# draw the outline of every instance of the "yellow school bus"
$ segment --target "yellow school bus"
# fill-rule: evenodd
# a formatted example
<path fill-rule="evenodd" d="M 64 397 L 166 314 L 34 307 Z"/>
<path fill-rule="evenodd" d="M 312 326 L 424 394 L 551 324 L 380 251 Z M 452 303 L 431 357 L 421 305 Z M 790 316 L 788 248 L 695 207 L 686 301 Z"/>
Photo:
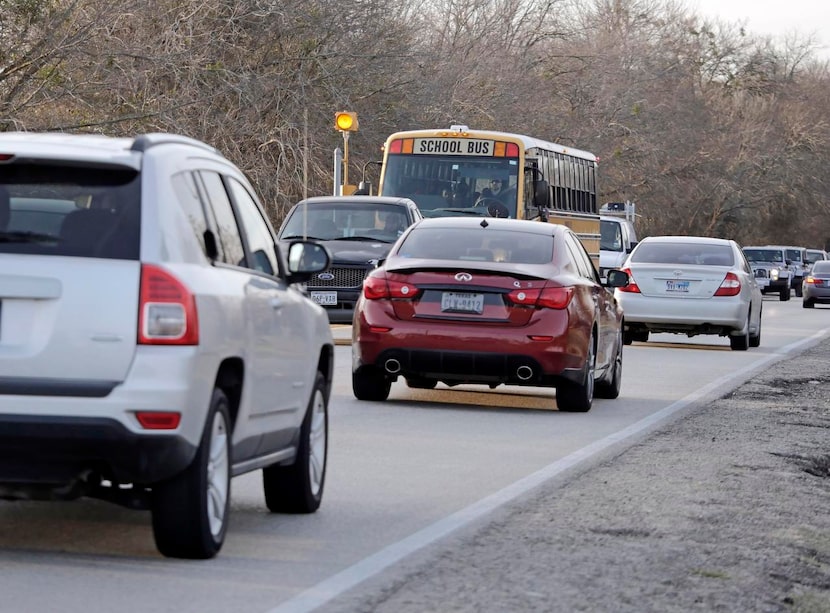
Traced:
<path fill-rule="evenodd" d="M 593 259 L 595 266 L 599 268 L 600 220 L 597 203 L 597 157 L 591 153 L 521 134 L 475 130 L 463 125 L 454 125 L 447 129 L 416 130 L 394 133 L 385 141 L 378 195 L 406 197 L 415 201 L 424 216 L 473 215 L 531 219 L 566 225 L 576 233 Z"/>

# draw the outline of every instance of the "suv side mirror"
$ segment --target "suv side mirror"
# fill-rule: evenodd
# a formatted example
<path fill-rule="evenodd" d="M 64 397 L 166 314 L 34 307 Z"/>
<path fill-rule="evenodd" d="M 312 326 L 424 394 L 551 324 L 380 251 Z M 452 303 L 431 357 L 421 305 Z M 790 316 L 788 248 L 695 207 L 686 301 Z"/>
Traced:
<path fill-rule="evenodd" d="M 331 256 L 325 246 L 312 241 L 294 241 L 288 246 L 288 258 L 289 283 L 306 282 L 313 274 L 321 272 L 327 269 L 331 262 Z"/>

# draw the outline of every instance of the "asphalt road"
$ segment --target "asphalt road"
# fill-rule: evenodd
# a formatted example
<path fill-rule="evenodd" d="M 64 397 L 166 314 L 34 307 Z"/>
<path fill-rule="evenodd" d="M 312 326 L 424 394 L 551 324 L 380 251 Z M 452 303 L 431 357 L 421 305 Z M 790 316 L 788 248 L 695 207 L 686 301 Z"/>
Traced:
<path fill-rule="evenodd" d="M 395 575 L 412 560 L 441 551 L 442 544 L 475 527 L 488 523 L 545 487 L 558 488 L 648 436 L 651 431 L 733 389 L 744 380 L 817 342 L 816 331 L 829 329 L 830 315 L 823 307 L 805 312 L 797 301 L 782 303 L 766 300 L 762 347 L 745 352 L 731 352 L 725 340 L 660 338 L 627 348 L 622 398 L 614 401 L 598 401 L 588 415 L 559 414 L 551 391 L 520 387 L 485 392 L 470 387 L 426 392 L 395 384 L 388 403 L 361 403 L 352 398 L 349 379 L 350 347 L 337 346 L 335 387 L 331 410 L 331 454 L 326 494 L 320 513 L 298 518 L 266 514 L 257 473 L 234 479 L 231 525 L 225 547 L 217 559 L 198 563 L 162 559 L 154 550 L 147 513 L 128 511 L 92 500 L 61 504 L 0 502 L 0 611 L 88 611 L 92 602 L 97 610 L 142 611 L 305 611 L 356 606 L 375 600 L 351 600 L 353 593 L 388 577 L 409 582 L 409 574 Z M 463 610 L 429 604 L 420 610 Z M 514 553 L 501 562 L 505 568 Z"/>

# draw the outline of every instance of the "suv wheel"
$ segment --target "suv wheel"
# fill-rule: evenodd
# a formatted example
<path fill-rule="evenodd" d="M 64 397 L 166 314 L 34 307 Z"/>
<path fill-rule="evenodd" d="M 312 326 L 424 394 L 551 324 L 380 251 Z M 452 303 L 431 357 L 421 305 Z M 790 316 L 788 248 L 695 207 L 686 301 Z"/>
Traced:
<path fill-rule="evenodd" d="M 795 296 L 798 297 L 802 297 L 802 278 L 797 278 L 795 279 L 794 280 L 794 284 Z"/>
<path fill-rule="evenodd" d="M 786 301 L 790 300 L 790 297 L 791 293 L 789 283 L 787 286 L 780 289 L 779 296 L 779 301 Z"/>
<path fill-rule="evenodd" d="M 227 528 L 230 494 L 230 437 L 228 399 L 219 388 L 214 389 L 203 435 L 195 457 L 190 466 L 178 475 L 153 487 L 151 507 L 153 531 L 157 547 L 162 554 L 168 557 L 195 559 L 205 559 L 213 557 L 221 549 Z"/>
<path fill-rule="evenodd" d="M 263 483 L 266 505 L 270 511 L 286 513 L 314 513 L 319 507 L 322 499 L 327 461 L 327 445 L 328 423 L 325 378 L 318 372 L 315 380 L 314 387 L 300 432 L 300 438 L 296 461 L 290 465 L 273 465 L 263 469 Z"/>

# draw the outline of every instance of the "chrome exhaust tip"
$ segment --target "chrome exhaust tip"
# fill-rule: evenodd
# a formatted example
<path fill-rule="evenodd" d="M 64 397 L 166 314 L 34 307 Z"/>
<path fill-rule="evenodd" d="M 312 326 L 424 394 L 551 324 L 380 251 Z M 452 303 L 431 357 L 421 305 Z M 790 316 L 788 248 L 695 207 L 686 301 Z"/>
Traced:
<path fill-rule="evenodd" d="M 528 381 L 533 377 L 534 373 L 532 367 L 525 365 L 521 365 L 516 371 L 516 375 L 519 380 L 524 381 Z"/>
<path fill-rule="evenodd" d="M 400 372 L 401 366 L 400 362 L 397 359 L 391 358 L 386 360 L 384 367 L 387 373 L 392 374 L 396 374 Z"/>

